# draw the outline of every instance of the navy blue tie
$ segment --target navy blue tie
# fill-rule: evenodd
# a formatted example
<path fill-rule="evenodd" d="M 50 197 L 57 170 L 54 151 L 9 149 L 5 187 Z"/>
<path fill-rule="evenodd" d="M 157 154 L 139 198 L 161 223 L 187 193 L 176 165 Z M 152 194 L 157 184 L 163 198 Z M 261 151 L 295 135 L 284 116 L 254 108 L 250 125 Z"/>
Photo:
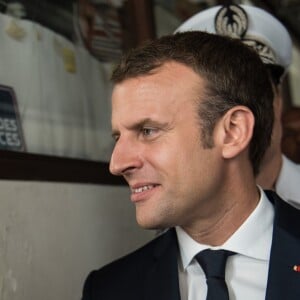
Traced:
<path fill-rule="evenodd" d="M 224 250 L 212 250 L 208 249 L 203 251 L 202 251 L 195 256 L 196 259 L 203 269 L 206 276 L 207 288 L 208 288 L 207 292 L 207 296 L 206 300 L 229 300 L 229 296 L 227 286 L 225 280 L 225 269 L 226 263 L 228 256 L 235 254 L 235 253 L 230 251 Z"/>

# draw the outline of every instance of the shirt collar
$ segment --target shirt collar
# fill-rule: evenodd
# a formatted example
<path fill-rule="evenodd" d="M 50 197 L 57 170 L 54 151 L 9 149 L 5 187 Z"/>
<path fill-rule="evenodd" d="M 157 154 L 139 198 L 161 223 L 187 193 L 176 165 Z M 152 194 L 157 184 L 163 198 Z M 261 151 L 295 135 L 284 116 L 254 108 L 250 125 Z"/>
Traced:
<path fill-rule="evenodd" d="M 242 255 L 262 260 L 268 260 L 271 247 L 274 213 L 274 209 L 271 203 L 267 198 L 262 189 L 258 187 L 260 191 L 260 199 L 256 208 L 238 229 L 223 245 L 216 247 L 212 247 L 208 245 L 198 243 L 194 240 L 180 227 L 176 227 L 176 231 L 178 239 L 181 259 L 184 270 L 190 264 L 196 254 L 203 250 L 208 248 L 217 250 L 218 249 L 223 249 L 232 251 Z"/>

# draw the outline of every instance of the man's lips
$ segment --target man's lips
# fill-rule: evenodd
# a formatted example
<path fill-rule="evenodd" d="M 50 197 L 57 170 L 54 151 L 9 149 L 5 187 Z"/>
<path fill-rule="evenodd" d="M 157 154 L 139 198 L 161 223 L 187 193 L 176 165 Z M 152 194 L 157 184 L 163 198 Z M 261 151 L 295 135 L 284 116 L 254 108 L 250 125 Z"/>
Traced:
<path fill-rule="evenodd" d="M 141 185 L 136 187 L 132 187 L 131 190 L 133 194 L 136 194 L 141 193 L 145 191 L 153 189 L 153 188 L 158 185 L 154 184 L 147 184 L 145 185 Z"/>
<path fill-rule="evenodd" d="M 131 200 L 134 202 L 145 200 L 149 197 L 158 185 L 159 184 L 148 183 L 144 183 L 146 184 L 136 184 L 130 187 L 131 189 Z"/>

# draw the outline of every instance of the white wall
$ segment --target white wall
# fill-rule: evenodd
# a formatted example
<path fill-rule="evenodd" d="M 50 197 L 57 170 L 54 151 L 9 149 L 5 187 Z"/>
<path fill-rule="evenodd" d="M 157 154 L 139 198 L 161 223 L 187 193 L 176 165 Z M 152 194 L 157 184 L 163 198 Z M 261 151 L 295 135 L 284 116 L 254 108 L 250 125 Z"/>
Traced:
<path fill-rule="evenodd" d="M 129 199 L 128 189 L 124 187 L 13 181 L 0 181 L 0 300 L 72 300 L 80 299 L 84 280 L 90 271 L 140 246 L 154 236 L 153 232 L 140 230 L 136 223 L 134 208 Z M 0 31 L 0 68 L 6 72 L 0 72 L 0 83 L 14 88 L 17 98 L 28 152 L 108 161 L 111 148 L 110 111 L 110 102 L 111 84 L 108 77 L 111 72 L 111 64 L 101 64 L 84 49 L 76 46 L 63 37 L 40 25 L 28 20 L 15 20 L 10 16 L 0 14 L 0 25 L 4 30 Z M 66 66 L 64 50 L 68 50 L 74 57 L 75 68 L 72 72 Z M 6 30 L 16 23 L 18 28 L 23 30 L 24 35 L 20 40 Z"/>
<path fill-rule="evenodd" d="M 8 181 L 0 181 L 1 198 L 0 203 L 0 300 L 80 300 L 83 282 L 89 271 L 99 267 L 141 245 L 154 236 L 154 232 L 141 230 L 136 223 L 134 208 L 129 200 L 129 194 L 126 187 L 28 182 Z"/>

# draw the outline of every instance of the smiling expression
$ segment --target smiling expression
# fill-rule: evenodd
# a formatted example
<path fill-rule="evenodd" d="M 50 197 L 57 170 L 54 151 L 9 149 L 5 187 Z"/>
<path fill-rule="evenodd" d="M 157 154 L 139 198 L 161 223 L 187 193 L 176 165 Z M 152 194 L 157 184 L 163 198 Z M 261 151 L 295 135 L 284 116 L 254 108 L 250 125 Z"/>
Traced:
<path fill-rule="evenodd" d="M 131 201 L 135 204 L 137 221 L 144 228 L 161 228 L 179 225 L 184 227 L 194 225 L 201 219 L 208 218 L 215 211 L 216 201 L 221 201 L 219 196 L 222 190 L 222 158 L 218 146 L 208 149 L 203 147 L 201 141 L 201 132 L 197 110 L 198 103 L 205 86 L 204 81 L 188 67 L 174 62 L 169 62 L 160 67 L 154 74 L 141 76 L 125 80 L 115 86 L 112 97 L 112 130 L 116 143 L 111 157 L 110 170 L 114 175 L 123 175 L 131 188 Z"/>

